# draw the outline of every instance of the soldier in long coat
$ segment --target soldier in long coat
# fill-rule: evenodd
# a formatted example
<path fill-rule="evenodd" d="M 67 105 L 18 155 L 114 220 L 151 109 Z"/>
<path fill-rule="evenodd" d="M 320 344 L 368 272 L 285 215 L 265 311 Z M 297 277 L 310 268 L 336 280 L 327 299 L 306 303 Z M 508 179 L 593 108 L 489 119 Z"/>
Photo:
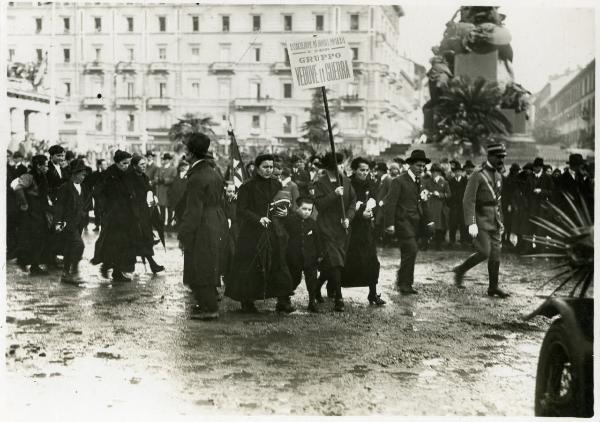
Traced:
<path fill-rule="evenodd" d="M 213 157 L 208 151 L 210 139 L 201 132 L 189 135 L 184 144 L 186 159 L 191 164 L 187 176 L 186 192 L 184 196 L 185 209 L 178 227 L 178 238 L 184 253 L 183 283 L 191 288 L 197 305 L 190 316 L 195 319 L 211 320 L 218 317 L 218 301 L 216 288 L 220 285 L 220 281 L 223 252 L 227 244 L 227 221 L 222 207 L 223 191 L 223 179 L 216 170 Z"/>
<path fill-rule="evenodd" d="M 498 169 L 502 168 L 504 158 L 506 154 L 505 145 L 498 143 L 494 143 L 487 146 L 488 159 L 484 166 L 474 173 L 469 180 L 463 200 L 465 222 L 468 226 L 469 233 L 473 238 L 476 251 L 461 264 L 453 269 L 455 276 L 455 283 L 457 287 L 464 288 L 463 281 L 464 274 L 473 267 L 484 261 L 488 261 L 489 286 L 487 292 L 488 296 L 497 296 L 504 299 L 510 295 L 499 287 L 500 250 L 501 246 L 501 236 L 504 228 L 501 208 L 502 177 Z"/>
<path fill-rule="evenodd" d="M 315 203 L 318 211 L 317 224 L 323 249 L 323 259 L 320 270 L 323 276 L 320 281 L 327 279 L 331 285 L 335 301 L 334 310 L 343 312 L 344 306 L 341 290 L 342 273 L 346 260 L 346 253 L 348 248 L 350 224 L 355 214 L 356 195 L 349 179 L 343 175 L 343 156 L 337 152 L 335 157 L 329 152 L 323 159 L 323 164 L 326 170 L 326 174 L 319 178 L 315 185 Z M 338 186 L 337 173 L 342 180 L 342 186 Z"/>
<path fill-rule="evenodd" d="M 287 212 L 272 210 L 271 205 L 282 186 L 280 182 L 272 177 L 274 161 L 274 157 L 268 153 L 255 157 L 255 175 L 240 187 L 237 198 L 237 215 L 240 225 L 233 269 L 229 278 L 225 280 L 225 295 L 241 303 L 242 312 L 257 313 L 254 301 L 269 298 L 277 298 L 276 311 L 288 313 L 295 311 L 290 302 L 290 296 L 293 291 L 292 279 L 286 261 L 286 253 L 288 236 L 280 219 L 287 216 Z"/>
<path fill-rule="evenodd" d="M 106 170 L 102 185 L 98 191 L 106 210 L 103 216 L 103 223 L 100 234 L 96 242 L 94 256 L 91 262 L 95 265 L 102 263 L 101 273 L 104 277 L 108 277 L 108 270 L 113 269 L 112 278 L 114 282 L 127 282 L 132 280 L 123 273 L 134 271 L 136 258 L 135 242 L 139 231 L 139 223 L 136 219 L 133 207 L 133 199 L 134 195 L 131 185 L 128 181 L 129 175 L 128 171 L 131 160 L 131 154 L 121 150 L 117 150 L 114 155 L 114 163 Z"/>

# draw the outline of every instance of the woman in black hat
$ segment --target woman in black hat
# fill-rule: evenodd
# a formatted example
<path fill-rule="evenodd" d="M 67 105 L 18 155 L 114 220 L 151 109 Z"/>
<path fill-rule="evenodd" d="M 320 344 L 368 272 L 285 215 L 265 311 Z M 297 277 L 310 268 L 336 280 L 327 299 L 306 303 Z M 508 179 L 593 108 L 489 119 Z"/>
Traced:
<path fill-rule="evenodd" d="M 150 186 L 149 179 L 145 173 L 147 161 L 142 155 L 134 155 L 131 160 L 129 184 L 130 182 L 133 195 L 133 210 L 137 226 L 137 234 L 135 241 L 136 256 L 139 256 L 148 261 L 151 271 L 156 274 L 165 270 L 164 266 L 157 264 L 153 257 L 154 239 L 152 221 L 152 215 L 153 209 L 156 204 L 155 198 Z"/>
<path fill-rule="evenodd" d="M 321 264 L 321 280 L 326 279 L 331 283 L 335 301 L 335 311 L 343 311 L 344 307 L 341 290 L 342 273 L 346 260 L 346 252 L 348 247 L 350 223 L 355 215 L 356 194 L 348 178 L 343 175 L 343 155 L 338 153 L 334 156 L 330 152 L 323 158 L 322 163 L 326 171 L 325 175 L 319 178 L 315 184 L 315 202 L 318 212 L 317 223 L 324 253 L 324 258 Z M 342 181 L 342 186 L 338 186 L 338 176 Z"/>
<path fill-rule="evenodd" d="M 276 311 L 289 313 L 294 311 L 289 298 L 293 290 L 293 285 L 290 273 L 286 262 L 287 234 L 279 218 L 287 216 L 287 210 L 272 208 L 272 204 L 277 195 L 282 189 L 281 183 L 272 177 L 274 162 L 273 155 L 265 154 L 255 157 L 255 175 L 239 188 L 237 203 L 237 217 L 240 224 L 237 247 L 234 260 L 235 266 L 226 282 L 225 295 L 241 303 L 242 312 L 254 313 L 258 312 L 253 301 L 270 298 L 277 298 Z"/>
<path fill-rule="evenodd" d="M 377 257 L 376 240 L 374 230 L 374 217 L 377 204 L 375 196 L 376 192 L 376 184 L 369 176 L 369 162 L 360 156 L 352 161 L 351 166 L 354 174 L 349 178 L 356 195 L 356 214 L 350 225 L 350 238 L 342 279 L 342 287 L 358 287 L 369 286 L 368 303 L 380 306 L 386 303 L 377 293 L 377 286 L 380 268 L 380 264 Z"/>
<path fill-rule="evenodd" d="M 118 282 L 127 282 L 132 280 L 123 273 L 134 271 L 136 257 L 135 244 L 137 233 L 137 223 L 134 212 L 132 199 L 134 194 L 130 184 L 127 180 L 129 176 L 128 171 L 132 155 L 125 151 L 117 150 L 114 155 L 114 163 L 105 171 L 104 182 L 98 195 L 102 198 L 102 202 L 106 208 L 99 238 L 96 242 L 94 257 L 91 262 L 95 265 L 102 263 L 101 272 L 104 277 L 108 277 L 108 270 L 112 268 L 112 280 Z"/>

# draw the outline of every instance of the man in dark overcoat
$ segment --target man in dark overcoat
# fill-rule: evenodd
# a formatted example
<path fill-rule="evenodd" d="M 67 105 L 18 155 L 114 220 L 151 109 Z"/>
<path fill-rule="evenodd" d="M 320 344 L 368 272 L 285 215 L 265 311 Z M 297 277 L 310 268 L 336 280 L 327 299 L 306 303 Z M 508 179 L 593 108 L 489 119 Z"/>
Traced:
<path fill-rule="evenodd" d="M 384 205 L 386 233 L 396 234 L 400 243 L 401 261 L 397 276 L 397 286 L 402 294 L 415 294 L 419 293 L 413 288 L 414 278 L 414 270 L 418 249 L 417 239 L 425 229 L 429 237 L 433 234 L 434 224 L 430 214 L 426 196 L 421 182 L 421 178 L 426 166 L 430 161 L 422 150 L 413 150 L 410 157 L 405 161 L 409 166 L 408 171 L 392 181 L 387 201 Z"/>
<path fill-rule="evenodd" d="M 59 188 L 54 211 L 54 221 L 58 238 L 63 252 L 63 274 L 61 278 L 61 282 L 78 284 L 76 277 L 79 272 L 78 266 L 84 252 L 84 244 L 81 235 L 87 221 L 87 212 L 91 198 L 89 189 L 83 182 L 87 170 L 83 161 L 79 159 L 71 161 L 69 168 L 70 180 Z"/>
<path fill-rule="evenodd" d="M 62 146 L 58 145 L 54 145 L 49 148 L 50 162 L 49 160 L 48 171 L 46 176 L 48 181 L 49 193 L 50 198 L 53 202 L 56 201 L 58 190 L 62 184 L 66 183 L 69 179 L 68 168 L 63 165 L 66 159 L 66 152 Z"/>
<path fill-rule="evenodd" d="M 574 153 L 570 155 L 567 163 L 569 167 L 557 178 L 557 186 L 555 186 L 554 203 L 564 212 L 573 219 L 575 218 L 572 208 L 564 197 L 563 192 L 569 193 L 575 200 L 574 205 L 579 202 L 578 196 L 581 195 L 588 208 L 591 217 L 593 218 L 593 185 L 588 181 L 584 177 L 586 163 L 581 154 Z"/>
<path fill-rule="evenodd" d="M 529 199 L 528 202 L 529 210 L 531 217 L 539 217 L 547 219 L 549 215 L 547 210 L 543 206 L 543 204 L 554 196 L 554 186 L 552 177 L 544 172 L 544 163 L 542 158 L 536 157 L 533 163 L 533 174 L 530 180 L 531 185 L 529 186 L 528 195 Z M 549 233 L 537 225 L 533 225 L 533 234 L 541 236 L 547 236 Z"/>
<path fill-rule="evenodd" d="M 187 176 L 186 192 L 184 196 L 186 202 L 182 217 L 178 227 L 178 238 L 184 253 L 183 283 L 192 289 L 196 305 L 191 315 L 192 319 L 210 320 L 218 318 L 217 288 L 220 284 L 223 251 L 227 244 L 227 221 L 222 207 L 223 193 L 223 179 L 216 170 L 213 156 L 208 151 L 210 144 L 210 138 L 201 132 L 188 135 L 184 143 L 186 159 L 190 164 Z"/>
<path fill-rule="evenodd" d="M 476 252 L 460 265 L 454 268 L 456 286 L 464 289 L 463 280 L 464 274 L 473 267 L 484 261 L 488 261 L 489 286 L 487 292 L 488 296 L 497 296 L 504 299 L 510 295 L 499 287 L 499 279 L 501 236 L 504 229 L 501 204 L 502 177 L 498 169 L 502 168 L 506 150 L 504 145 L 500 143 L 493 143 L 487 146 L 487 162 L 470 177 L 463 200 L 465 224 L 467 224 L 469 233 L 474 240 Z"/>
<path fill-rule="evenodd" d="M 449 184 L 452 195 L 449 202 L 450 211 L 449 228 L 449 240 L 452 245 L 456 242 L 456 232 L 459 231 L 460 235 L 460 240 L 463 245 L 468 244 L 468 233 L 464 221 L 464 216 L 462 202 L 467 183 L 467 179 L 464 170 L 460 164 L 456 162 L 454 169 L 454 176 L 449 179 Z"/>

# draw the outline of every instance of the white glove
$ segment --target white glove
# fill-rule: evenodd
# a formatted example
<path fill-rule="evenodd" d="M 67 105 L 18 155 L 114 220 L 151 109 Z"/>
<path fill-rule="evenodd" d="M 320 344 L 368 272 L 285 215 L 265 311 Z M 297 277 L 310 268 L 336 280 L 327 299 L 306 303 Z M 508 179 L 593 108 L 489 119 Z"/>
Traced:
<path fill-rule="evenodd" d="M 373 210 L 377 205 L 376 201 L 372 198 L 371 198 L 367 201 L 366 205 L 366 209 L 369 210 Z"/>
<path fill-rule="evenodd" d="M 512 245 L 515 246 L 517 245 L 518 239 L 517 235 L 513 233 L 512 232 L 509 236 L 509 240 Z"/>
<path fill-rule="evenodd" d="M 146 199 L 148 207 L 150 207 L 154 205 L 154 196 L 152 191 L 148 191 L 147 193 L 147 197 Z"/>
<path fill-rule="evenodd" d="M 478 228 L 476 224 L 470 224 L 468 228 L 469 235 L 473 238 L 476 238 L 478 235 Z"/>
<path fill-rule="evenodd" d="M 259 222 L 263 227 L 267 228 L 270 223 L 271 223 L 270 219 L 266 217 L 262 217 Z"/>
<path fill-rule="evenodd" d="M 362 205 L 364 203 L 361 201 L 357 201 L 356 204 L 355 209 L 356 207 L 356 211 L 358 211 Z"/>

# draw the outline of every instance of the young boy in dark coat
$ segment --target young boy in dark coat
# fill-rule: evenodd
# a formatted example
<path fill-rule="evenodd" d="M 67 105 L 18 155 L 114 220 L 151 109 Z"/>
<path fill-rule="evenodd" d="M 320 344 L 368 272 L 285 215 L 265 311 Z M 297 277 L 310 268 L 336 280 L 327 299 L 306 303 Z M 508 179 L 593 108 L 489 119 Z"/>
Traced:
<path fill-rule="evenodd" d="M 318 288 L 317 275 L 317 269 L 321 256 L 316 223 L 314 219 L 310 218 L 312 214 L 314 205 L 313 199 L 306 197 L 299 197 L 296 202 L 298 209 L 286 219 L 284 224 L 289 236 L 287 251 L 287 262 L 292 278 L 294 291 L 299 286 L 303 272 L 305 279 L 306 285 L 309 296 L 308 312 L 318 313 L 315 297 Z"/>
<path fill-rule="evenodd" d="M 55 215 L 56 229 L 62 248 L 64 256 L 61 282 L 77 284 L 75 277 L 78 273 L 78 265 L 83 255 L 84 245 L 81 235 L 87 221 L 87 211 L 89 207 L 91 196 L 86 186 L 82 184 L 87 172 L 86 166 L 82 160 L 73 160 L 70 165 L 69 172 L 70 176 L 69 181 L 60 186 L 57 192 L 57 201 L 55 205 Z"/>

